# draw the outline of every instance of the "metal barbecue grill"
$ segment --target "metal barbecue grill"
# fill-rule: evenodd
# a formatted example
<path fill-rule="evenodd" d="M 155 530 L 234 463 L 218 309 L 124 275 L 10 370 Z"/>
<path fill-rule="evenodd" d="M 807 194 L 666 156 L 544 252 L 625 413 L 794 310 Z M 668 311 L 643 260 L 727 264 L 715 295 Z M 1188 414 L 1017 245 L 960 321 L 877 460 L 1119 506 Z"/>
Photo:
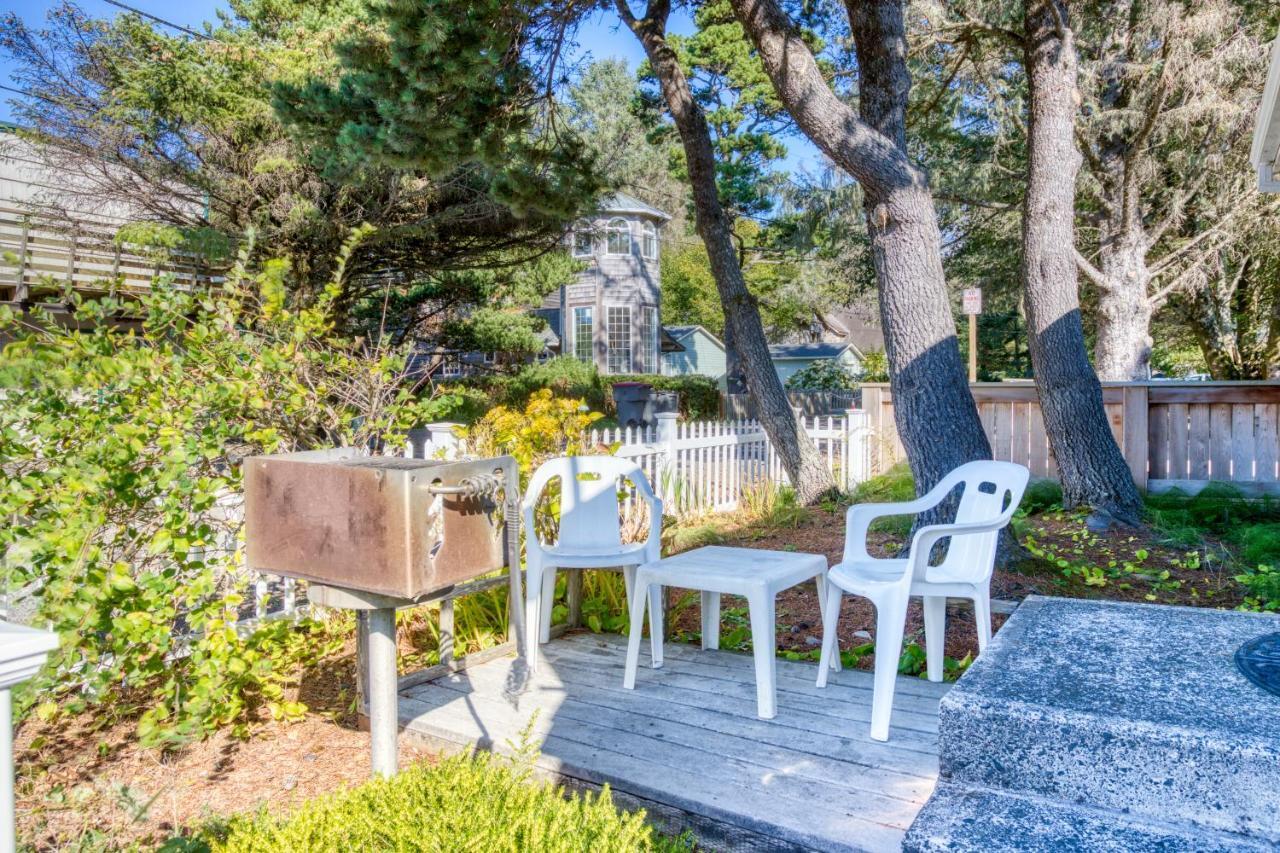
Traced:
<path fill-rule="evenodd" d="M 254 569 L 309 581 L 308 599 L 317 604 L 361 611 L 362 621 L 360 658 L 367 661 L 367 690 L 374 772 L 390 776 L 396 770 L 397 682 L 394 610 L 446 598 L 470 581 L 507 566 L 512 619 L 520 613 L 518 466 L 510 456 L 452 461 L 366 456 L 353 447 L 248 458 L 244 466 L 246 559 Z M 515 625 L 512 636 L 523 636 Z"/>

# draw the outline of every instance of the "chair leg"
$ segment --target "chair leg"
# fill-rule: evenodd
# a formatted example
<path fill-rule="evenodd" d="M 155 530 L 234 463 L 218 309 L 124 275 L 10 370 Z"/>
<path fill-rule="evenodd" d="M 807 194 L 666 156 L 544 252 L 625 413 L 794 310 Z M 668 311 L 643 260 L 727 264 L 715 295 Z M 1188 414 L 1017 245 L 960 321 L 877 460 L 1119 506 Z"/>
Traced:
<path fill-rule="evenodd" d="M 543 568 L 540 620 L 540 642 L 545 644 L 550 641 L 550 633 L 552 622 L 552 614 L 555 595 L 556 573 L 556 566 L 548 566 Z"/>
<path fill-rule="evenodd" d="M 764 590 L 748 596 L 756 679 L 758 716 L 764 719 L 773 719 L 776 715 L 776 638 L 775 597 Z"/>
<path fill-rule="evenodd" d="M 923 607 L 926 647 L 926 662 L 928 681 L 937 682 L 943 681 L 944 665 L 946 621 L 946 596 L 923 596 Z"/>
<path fill-rule="evenodd" d="M 843 591 L 833 583 L 825 582 L 825 594 L 822 598 L 823 636 L 816 687 L 821 688 L 826 687 L 829 671 L 833 668 L 832 663 L 839 660 L 837 636 L 838 622 L 843 595 Z"/>
<path fill-rule="evenodd" d="M 821 618 L 825 621 L 827 610 L 827 595 L 828 581 L 825 574 L 820 574 L 815 577 L 816 586 Z M 836 651 L 838 652 L 832 656 L 830 663 L 830 669 L 837 671 L 842 671 L 842 664 L 837 642 Z M 842 592 L 841 595 L 838 600 L 842 599 Z"/>
<path fill-rule="evenodd" d="M 630 624 L 623 685 L 625 689 L 634 689 L 637 669 L 648 584 L 646 580 L 641 579 L 636 585 L 635 594 L 629 596 L 629 620 Z"/>
<path fill-rule="evenodd" d="M 525 582 L 525 625 L 527 664 L 530 670 L 536 669 L 539 653 L 539 616 L 541 609 L 542 582 L 540 568 L 530 563 L 527 567 Z"/>
<path fill-rule="evenodd" d="M 979 655 L 985 652 L 992 636 L 991 610 L 989 589 L 983 588 L 975 592 L 974 599 L 975 620 L 977 629 L 979 651 Z"/>
<path fill-rule="evenodd" d="M 870 737 L 878 741 L 887 741 L 903 637 L 907 598 L 876 601 L 877 625 L 875 640 L 875 665 Z"/>
<path fill-rule="evenodd" d="M 648 594 L 649 627 L 651 642 L 651 667 L 656 668 L 662 667 L 663 662 L 664 630 L 664 609 L 663 605 L 664 587 L 660 584 L 655 583 L 648 586 Z"/>

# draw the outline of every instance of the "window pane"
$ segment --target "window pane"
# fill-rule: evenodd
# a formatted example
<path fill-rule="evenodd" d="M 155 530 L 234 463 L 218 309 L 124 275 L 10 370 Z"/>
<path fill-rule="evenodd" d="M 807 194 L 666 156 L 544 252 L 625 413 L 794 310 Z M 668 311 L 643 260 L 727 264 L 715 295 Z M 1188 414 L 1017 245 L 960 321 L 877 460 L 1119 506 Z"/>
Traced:
<path fill-rule="evenodd" d="M 590 256 L 593 252 L 593 242 L 592 235 L 588 226 L 580 226 L 574 233 L 574 254 L 577 256 Z"/>
<path fill-rule="evenodd" d="M 655 226 L 651 223 L 646 223 L 644 227 L 643 238 L 643 254 L 647 259 L 657 259 L 657 235 Z"/>
<path fill-rule="evenodd" d="M 607 312 L 608 355 L 607 360 L 608 372 L 612 374 L 628 373 L 632 372 L 631 329 L 631 311 L 629 306 L 608 306 Z"/>
<path fill-rule="evenodd" d="M 593 310 L 589 307 L 579 307 L 574 309 L 573 316 L 573 353 L 576 358 L 582 361 L 589 362 L 593 361 Z"/>
<path fill-rule="evenodd" d="M 640 322 L 639 339 L 640 360 L 639 369 L 651 373 L 658 373 L 657 354 L 657 308 L 646 306 L 640 309 Z"/>
<path fill-rule="evenodd" d="M 607 230 L 607 253 L 612 254 L 629 254 L 631 250 L 630 241 L 630 231 L 628 223 L 624 220 L 612 220 L 609 224 Z"/>

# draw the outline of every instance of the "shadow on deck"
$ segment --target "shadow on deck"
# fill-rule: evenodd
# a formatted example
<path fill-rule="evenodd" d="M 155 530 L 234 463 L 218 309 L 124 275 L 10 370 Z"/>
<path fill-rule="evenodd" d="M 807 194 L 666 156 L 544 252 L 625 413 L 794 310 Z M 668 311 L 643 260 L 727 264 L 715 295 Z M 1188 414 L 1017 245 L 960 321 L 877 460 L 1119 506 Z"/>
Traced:
<path fill-rule="evenodd" d="M 544 646 L 540 668 L 522 693 L 513 692 L 515 658 L 503 657 L 401 692 L 400 721 L 406 732 L 433 747 L 456 751 L 477 746 L 509 753 L 536 712 L 532 737 L 541 743 L 539 769 L 571 788 L 609 784 L 619 806 L 647 808 L 653 821 L 666 831 L 692 830 L 709 849 L 898 850 L 907 828 L 934 789 L 938 773 L 938 702 L 949 686 L 900 676 L 896 693 L 890 742 L 882 744 L 868 739 L 872 675 L 857 670 L 832 673 L 827 689 L 815 689 L 816 664 L 777 661 L 778 715 L 771 721 L 757 719 L 752 657 L 668 643 L 662 669 L 648 669 L 647 642 L 634 692 L 622 689 L 625 639 L 613 635 L 571 634 Z"/>

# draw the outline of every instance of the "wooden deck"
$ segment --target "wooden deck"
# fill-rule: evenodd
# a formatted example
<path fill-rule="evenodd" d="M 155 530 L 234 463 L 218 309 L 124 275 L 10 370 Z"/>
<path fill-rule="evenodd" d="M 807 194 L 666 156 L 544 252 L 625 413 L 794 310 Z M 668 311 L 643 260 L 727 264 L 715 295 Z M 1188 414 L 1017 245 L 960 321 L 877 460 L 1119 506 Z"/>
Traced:
<path fill-rule="evenodd" d="M 868 736 L 872 676 L 859 670 L 834 673 L 825 691 L 814 688 L 815 664 L 778 660 L 778 717 L 769 721 L 757 719 L 752 657 L 668 642 L 662 669 L 648 668 L 647 640 L 635 691 L 623 690 L 624 638 L 573 633 L 550 642 L 536 676 L 520 687 L 522 669 L 511 656 L 498 659 L 401 691 L 400 714 L 405 731 L 435 747 L 456 750 L 475 746 L 507 752 L 536 713 L 533 733 L 541 742 L 540 769 L 573 787 L 609 784 L 619 805 L 648 808 L 653 819 L 668 830 L 692 829 L 710 849 L 898 850 L 905 831 L 934 788 L 938 770 L 937 735 L 938 702 L 949 686 L 900 677 L 889 744 L 875 743 Z"/>

